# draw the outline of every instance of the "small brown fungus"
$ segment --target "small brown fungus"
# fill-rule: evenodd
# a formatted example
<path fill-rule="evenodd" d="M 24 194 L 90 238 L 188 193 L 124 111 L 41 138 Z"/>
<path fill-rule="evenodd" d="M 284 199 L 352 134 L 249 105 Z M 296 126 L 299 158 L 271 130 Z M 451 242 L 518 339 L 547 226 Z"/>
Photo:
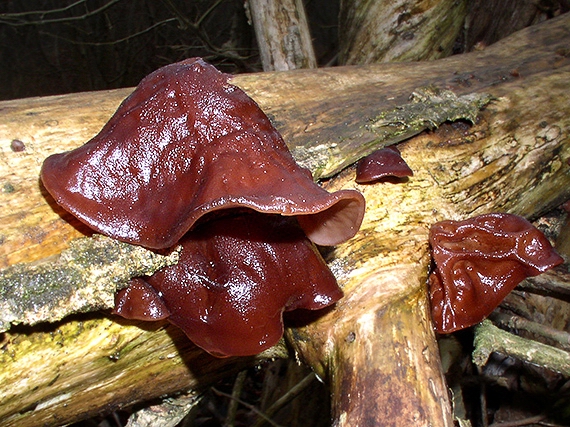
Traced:
<path fill-rule="evenodd" d="M 16 139 L 15 139 L 11 141 L 10 146 L 10 147 L 13 152 L 20 152 L 25 151 L 26 147 L 23 141 Z"/>
<path fill-rule="evenodd" d="M 440 333 L 448 333 L 471 326 L 483 320 L 495 309 L 509 292 L 526 277 L 537 275 L 563 262 L 544 235 L 524 218 L 512 214 L 494 213 L 479 216 L 461 221 L 442 221 L 431 226 L 429 238 L 435 268 L 429 276 L 429 293 L 435 330 Z"/>
<path fill-rule="evenodd" d="M 113 312 L 120 315 L 125 318 L 131 319 L 156 321 L 166 319 L 170 316 L 170 312 L 162 299 L 155 289 L 150 286 L 143 278 L 134 278 L 129 281 L 129 286 L 119 291 L 115 296 L 115 306 Z"/>
<path fill-rule="evenodd" d="M 160 270 L 150 277 L 134 279 L 128 287 L 116 294 L 115 313 L 127 318 L 150 320 L 166 319 L 181 328 L 194 343 L 216 356 L 253 355 L 275 344 L 283 334 L 283 312 L 298 309 L 316 310 L 329 306 L 341 298 L 342 292 L 314 244 L 334 245 L 350 239 L 359 229 L 365 210 L 364 196 L 354 189 L 329 193 L 313 182 L 310 172 L 296 164 L 282 138 L 256 103 L 241 90 L 228 82 L 229 77 L 197 57 L 159 69 L 146 77 L 123 103 L 98 135 L 81 147 L 67 153 L 53 155 L 45 160 L 40 174 L 45 187 L 58 203 L 94 229 L 116 239 L 154 249 L 166 249 L 180 243 L 182 249 L 178 265 Z"/>
<path fill-rule="evenodd" d="M 357 183 L 362 184 L 373 183 L 388 177 L 405 178 L 403 177 L 413 176 L 413 172 L 402 158 L 398 149 L 393 146 L 389 146 L 382 149 L 378 150 L 363 158 L 357 163 L 356 178 Z"/>

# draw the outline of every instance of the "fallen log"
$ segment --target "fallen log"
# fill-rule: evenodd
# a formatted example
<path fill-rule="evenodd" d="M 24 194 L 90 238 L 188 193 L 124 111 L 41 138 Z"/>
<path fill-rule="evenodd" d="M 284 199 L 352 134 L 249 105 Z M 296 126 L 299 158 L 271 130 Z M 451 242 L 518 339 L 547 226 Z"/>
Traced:
<path fill-rule="evenodd" d="M 368 207 L 365 222 L 357 237 L 327 253 L 327 258 L 346 295 L 336 308 L 312 323 L 302 324 L 299 318 L 287 334 L 293 350 L 320 375 L 331 383 L 334 425 L 452 425 L 450 405 L 440 367 L 435 337 L 431 328 L 425 285 L 429 262 L 427 235 L 431 223 L 443 219 L 457 219 L 492 211 L 507 211 L 531 218 L 570 198 L 570 139 L 570 106 L 566 95 L 570 69 L 570 17 L 564 16 L 522 31 L 484 51 L 427 63 L 379 65 L 238 76 L 231 81 L 247 91 L 267 112 L 301 161 L 304 153 L 318 178 L 336 174 L 348 163 L 380 146 L 422 131 L 396 121 L 388 123 L 378 119 L 408 103 L 411 93 L 424 86 L 451 89 L 457 94 L 488 93 L 495 99 L 481 112 L 473 126 L 462 121 L 425 132 L 401 145 L 402 154 L 416 174 L 407 182 L 398 184 L 356 185 L 351 167 L 323 184 L 328 188 L 358 188 L 365 195 Z M 7 426 L 59 425 L 173 392 L 202 386 L 255 360 L 249 359 L 214 359 L 197 350 L 175 328 L 162 324 L 145 325 L 93 314 L 38 328 L 17 327 L 3 334 L 0 379 L 0 417 Z M 39 166 L 47 155 L 73 148 L 92 138 L 130 90 L 120 90 L 1 102 L 0 144 L 1 222 L 0 267 L 39 260 L 61 252 L 74 238 L 91 232 L 51 202 L 38 183 Z M 311 165 L 310 160 L 332 148 L 336 161 Z M 386 137 L 386 126 L 397 132 Z M 284 356 L 282 349 L 270 356 Z"/>

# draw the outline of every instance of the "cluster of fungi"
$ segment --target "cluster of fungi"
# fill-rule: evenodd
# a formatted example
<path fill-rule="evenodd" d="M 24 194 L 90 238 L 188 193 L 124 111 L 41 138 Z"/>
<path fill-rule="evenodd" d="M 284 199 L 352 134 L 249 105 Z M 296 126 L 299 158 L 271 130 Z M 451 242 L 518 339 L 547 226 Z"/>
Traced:
<path fill-rule="evenodd" d="M 357 190 L 343 190 L 330 194 L 315 183 L 310 172 L 296 164 L 282 138 L 256 103 L 241 90 L 228 82 L 229 77 L 197 57 L 161 68 L 143 79 L 134 92 L 123 102 L 110 120 L 92 140 L 72 151 L 47 157 L 40 173 L 44 186 L 59 204 L 96 231 L 119 240 L 155 250 L 168 250 L 179 245 L 182 249 L 178 264 L 160 270 L 150 277 L 137 278 L 116 296 L 115 313 L 128 318 L 144 320 L 166 319 L 183 330 L 194 343 L 215 356 L 236 356 L 256 354 L 276 343 L 283 334 L 282 311 L 301 309 L 315 310 L 329 306 L 342 297 L 342 291 L 314 245 L 335 245 L 353 237 L 360 227 L 365 208 L 364 197 Z"/>
<path fill-rule="evenodd" d="M 129 286 L 117 293 L 114 313 L 127 318 L 152 321 L 165 319 L 182 329 L 195 344 L 217 357 L 253 355 L 275 344 L 283 334 L 283 312 L 300 309 L 318 310 L 334 304 L 344 295 L 315 245 L 334 246 L 355 236 L 365 215 L 365 199 L 359 191 L 347 189 L 329 193 L 314 182 L 310 172 L 296 164 L 279 133 L 254 101 L 229 81 L 229 77 L 197 57 L 161 68 L 143 79 L 134 92 L 125 100 L 99 134 L 78 149 L 47 157 L 41 171 L 42 182 L 55 201 L 97 232 L 125 242 L 164 252 L 180 245 L 182 249 L 178 264 L 158 270 L 153 276 L 132 279 Z M 436 224 L 430 237 L 437 269 L 430 279 L 434 319 L 437 331 L 446 332 L 475 323 L 494 309 L 481 294 L 493 293 L 498 300 L 526 275 L 537 274 L 561 261 L 543 236 L 523 219 L 502 213 L 471 222 Z M 376 182 L 388 175 L 407 178 L 413 174 L 394 148 L 386 148 L 362 160 L 358 166 L 357 183 Z M 476 313 L 466 313 L 466 299 L 476 298 Z M 505 239 L 510 249 L 498 250 L 494 244 Z M 499 280 L 500 285 L 489 285 L 489 275 Z M 531 249 L 522 248 L 520 241 L 526 239 Z M 487 255 L 479 244 L 486 245 L 493 255 Z M 499 265 L 497 260 L 507 257 L 508 263 Z M 469 250 L 477 260 L 466 260 Z M 463 236 L 473 229 L 477 237 Z M 498 225 L 502 231 L 488 229 Z"/>

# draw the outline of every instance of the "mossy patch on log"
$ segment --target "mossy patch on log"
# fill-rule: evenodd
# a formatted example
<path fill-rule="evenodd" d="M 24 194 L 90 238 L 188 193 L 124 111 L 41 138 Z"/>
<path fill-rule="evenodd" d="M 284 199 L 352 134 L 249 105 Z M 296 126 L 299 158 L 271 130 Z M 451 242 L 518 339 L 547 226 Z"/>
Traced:
<path fill-rule="evenodd" d="M 361 128 L 362 134 L 369 135 L 368 141 L 363 141 L 362 135 L 358 135 L 353 138 L 346 138 L 337 142 L 293 147 L 291 151 L 296 161 L 302 166 L 311 170 L 315 179 L 331 177 L 346 167 L 377 149 L 400 142 L 415 135 L 427 129 L 433 129 L 447 121 L 465 120 L 474 123 L 480 110 L 488 104 L 492 99 L 491 95 L 484 93 L 474 93 L 458 97 L 454 92 L 430 86 L 416 89 L 410 96 L 410 102 L 389 110 L 379 112 L 375 117 L 363 118 Z"/>
<path fill-rule="evenodd" d="M 91 238 L 86 237 L 72 241 L 69 248 L 63 252 L 54 260 L 37 264 L 17 264 L 0 271 L 0 333 L 7 330 L 13 325 L 22 323 L 31 325 L 41 322 L 51 322 L 59 320 L 70 314 L 112 308 L 114 304 L 114 295 L 116 291 L 126 286 L 129 279 L 138 276 L 150 275 L 159 269 L 177 263 L 179 254 L 177 250 L 166 256 L 157 254 L 141 247 L 120 242 L 104 236 L 97 235 Z"/>

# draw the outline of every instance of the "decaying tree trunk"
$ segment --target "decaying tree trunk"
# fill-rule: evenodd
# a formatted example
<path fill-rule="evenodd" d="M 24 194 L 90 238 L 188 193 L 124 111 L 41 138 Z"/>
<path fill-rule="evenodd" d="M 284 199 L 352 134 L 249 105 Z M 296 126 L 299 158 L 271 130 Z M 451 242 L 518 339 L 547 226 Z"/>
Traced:
<path fill-rule="evenodd" d="M 499 2 L 488 0 L 474 0 L 469 2 L 469 13 L 465 23 L 463 42 L 463 51 L 470 51 L 474 48 L 480 49 L 506 37 L 514 32 L 546 20 L 549 15 L 554 15 L 564 8 L 569 9 L 563 2 L 543 2 L 537 3 L 532 0 L 506 0 Z"/>
<path fill-rule="evenodd" d="M 246 90 L 272 118 L 299 160 L 311 167 L 319 177 L 330 176 L 346 165 L 346 160 L 369 153 L 378 145 L 392 143 L 430 126 L 429 121 L 420 126 L 405 125 L 392 114 L 419 88 L 430 85 L 453 90 L 456 94 L 489 93 L 494 98 L 479 115 L 474 125 L 461 121 L 424 132 L 401 145 L 402 154 L 415 173 L 409 181 L 398 184 L 355 185 L 353 168 L 346 169 L 323 184 L 329 189 L 358 188 L 367 198 L 367 213 L 361 230 L 354 239 L 336 248 L 326 256 L 346 295 L 334 309 L 312 322 L 296 319 L 286 337 L 298 356 L 331 385 L 334 426 L 394 425 L 399 426 L 452 425 L 450 406 L 430 321 L 425 286 L 429 261 L 427 236 L 430 225 L 441 219 L 457 219 L 492 211 L 505 211 L 532 217 L 570 198 L 570 105 L 567 94 L 570 71 L 570 16 L 564 16 L 523 31 L 481 52 L 420 64 L 392 64 L 239 76 L 231 81 Z M 199 387 L 255 359 L 213 359 L 191 345 L 177 329 L 162 323 L 144 325 L 97 314 L 38 328 L 14 328 L 3 335 L 0 365 L 0 417 L 6 426 L 57 425 L 180 390 Z M 2 102 L 0 106 L 0 175 L 1 267 L 42 259 L 61 251 L 73 238 L 90 232 L 52 203 L 38 183 L 38 171 L 46 155 L 76 147 L 95 135 L 129 90 Z M 13 139 L 24 143 L 24 152 L 10 148 Z M 330 152 L 335 161 L 310 162 Z M 397 134 L 387 137 L 387 128 Z"/>
<path fill-rule="evenodd" d="M 424 60 L 443 58 L 450 55 L 463 29 L 463 24 L 469 8 L 469 2 L 464 0 L 410 1 L 391 1 L 374 0 L 370 1 L 342 1 L 339 19 L 340 35 L 340 63 L 348 65 L 365 64 L 380 62 Z"/>
<path fill-rule="evenodd" d="M 303 3 L 301 0 L 249 0 L 245 3 L 249 8 L 250 15 L 254 26 L 262 64 L 264 71 L 284 71 L 303 68 L 316 68 L 317 64 Z"/>

